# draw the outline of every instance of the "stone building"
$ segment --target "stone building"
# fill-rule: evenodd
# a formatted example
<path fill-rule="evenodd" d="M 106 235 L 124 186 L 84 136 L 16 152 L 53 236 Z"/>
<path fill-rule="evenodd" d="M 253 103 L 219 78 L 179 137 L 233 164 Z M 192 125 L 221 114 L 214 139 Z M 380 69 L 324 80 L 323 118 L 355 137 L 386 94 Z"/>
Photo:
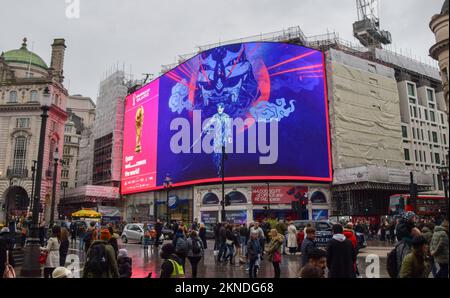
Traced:
<path fill-rule="evenodd" d="M 449 50 L 449 1 L 445 0 L 440 13 L 433 16 L 429 25 L 431 29 L 435 35 L 436 39 L 436 43 L 430 48 L 430 56 L 439 62 L 440 73 L 444 90 L 444 97 L 446 101 L 446 106 L 449 107 Z M 447 111 L 448 114 L 448 108 Z"/>
<path fill-rule="evenodd" d="M 52 52 L 50 66 L 38 55 L 28 50 L 26 37 L 19 49 L 3 52 L 0 56 L 0 196 L 0 223 L 4 223 L 9 219 L 15 216 L 25 216 L 29 210 L 33 189 L 32 172 L 33 160 L 37 160 L 37 156 L 40 136 L 41 114 L 41 105 L 44 97 L 44 93 L 49 92 L 52 102 L 49 113 L 46 129 L 41 191 L 41 211 L 48 223 L 50 219 L 51 194 L 53 175 L 53 153 L 57 148 L 62 153 L 63 147 L 64 125 L 67 119 L 66 105 L 68 93 L 63 83 L 64 79 L 63 73 L 64 57 L 66 46 L 64 39 L 55 39 L 52 45 Z M 58 166 L 56 196 L 56 200 L 59 201 L 60 193 L 60 168 Z"/>

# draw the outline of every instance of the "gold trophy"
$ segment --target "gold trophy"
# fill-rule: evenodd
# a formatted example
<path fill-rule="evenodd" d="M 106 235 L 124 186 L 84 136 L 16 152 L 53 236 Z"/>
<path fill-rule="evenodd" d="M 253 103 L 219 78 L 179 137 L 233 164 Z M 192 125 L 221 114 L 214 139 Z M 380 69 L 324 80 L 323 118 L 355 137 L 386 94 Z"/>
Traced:
<path fill-rule="evenodd" d="M 144 119 L 144 110 L 142 106 L 141 106 L 137 109 L 135 118 L 136 122 L 135 124 L 136 126 L 136 143 L 135 152 L 137 153 L 141 152 L 141 140 L 142 130 Z"/>

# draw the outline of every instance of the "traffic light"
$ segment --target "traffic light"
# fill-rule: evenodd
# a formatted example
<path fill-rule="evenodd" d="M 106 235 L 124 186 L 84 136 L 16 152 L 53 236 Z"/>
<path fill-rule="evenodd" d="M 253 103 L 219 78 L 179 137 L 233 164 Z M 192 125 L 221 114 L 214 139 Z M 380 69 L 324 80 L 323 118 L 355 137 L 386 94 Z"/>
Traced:
<path fill-rule="evenodd" d="M 227 194 L 226 196 L 225 194 L 225 206 L 230 206 L 231 204 L 230 199 L 231 201 L 231 197 Z"/>

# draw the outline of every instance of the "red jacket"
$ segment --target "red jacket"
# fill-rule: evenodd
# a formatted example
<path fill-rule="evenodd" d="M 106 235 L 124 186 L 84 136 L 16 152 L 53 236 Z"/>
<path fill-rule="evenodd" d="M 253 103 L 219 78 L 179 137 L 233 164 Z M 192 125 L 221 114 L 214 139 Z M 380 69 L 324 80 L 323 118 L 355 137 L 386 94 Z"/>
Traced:
<path fill-rule="evenodd" d="M 357 246 L 357 240 L 354 232 L 350 230 L 344 230 L 343 234 L 345 235 L 347 239 L 349 239 L 352 243 L 354 248 L 358 247 Z"/>

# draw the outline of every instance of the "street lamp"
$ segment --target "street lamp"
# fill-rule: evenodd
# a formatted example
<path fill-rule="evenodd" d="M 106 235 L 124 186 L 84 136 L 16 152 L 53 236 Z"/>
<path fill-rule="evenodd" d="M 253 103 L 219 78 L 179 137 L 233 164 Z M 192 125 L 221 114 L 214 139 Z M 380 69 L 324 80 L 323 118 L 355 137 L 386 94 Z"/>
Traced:
<path fill-rule="evenodd" d="M 442 165 L 443 166 L 438 167 L 438 173 L 440 174 L 443 184 L 445 201 L 446 207 L 446 211 L 448 217 L 449 208 L 449 204 L 448 199 L 449 201 L 448 192 L 448 184 L 449 180 L 448 175 L 448 167 L 443 160 Z"/>
<path fill-rule="evenodd" d="M 52 195 L 51 207 L 50 224 L 49 223 L 50 230 L 53 226 L 54 222 L 55 200 L 56 202 L 56 190 L 57 174 L 57 170 L 59 158 L 59 154 L 57 146 L 56 148 L 53 156 L 54 162 L 53 176 Z"/>
<path fill-rule="evenodd" d="M 172 178 L 167 174 L 164 181 L 164 190 L 165 188 L 167 193 L 166 200 L 166 222 L 168 226 L 169 224 L 169 192 L 172 187 Z"/>
<path fill-rule="evenodd" d="M 32 185 L 31 194 L 30 199 L 31 197 L 30 204 L 30 210 L 32 213 L 33 207 L 34 189 L 35 185 L 35 177 L 36 165 L 37 161 L 35 160 L 33 160 L 33 166 L 31 167 L 32 175 Z"/>
<path fill-rule="evenodd" d="M 33 203 L 32 221 L 30 231 L 30 236 L 27 240 L 27 244 L 24 250 L 24 264 L 21 271 L 21 276 L 26 277 L 41 277 L 41 270 L 39 262 L 40 250 L 38 227 L 41 191 L 43 164 L 46 135 L 47 119 L 51 104 L 51 97 L 49 88 L 46 87 L 43 93 L 41 109 L 42 109 L 40 135 L 38 152 L 37 163 L 35 189 Z"/>

